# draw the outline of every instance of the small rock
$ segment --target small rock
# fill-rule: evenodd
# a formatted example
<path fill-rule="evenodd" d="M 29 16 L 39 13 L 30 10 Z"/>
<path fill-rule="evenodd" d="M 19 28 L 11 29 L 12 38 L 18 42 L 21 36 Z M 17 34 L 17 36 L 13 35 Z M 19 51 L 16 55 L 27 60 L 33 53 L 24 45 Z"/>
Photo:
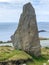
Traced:
<path fill-rule="evenodd" d="M 25 65 L 27 64 L 22 64 Z"/>
<path fill-rule="evenodd" d="M 27 65 L 25 64 L 19 64 L 22 65 Z"/>
<path fill-rule="evenodd" d="M 49 60 L 48 61 L 49 63 Z"/>
<path fill-rule="evenodd" d="M 46 63 L 43 63 L 43 65 L 46 65 Z"/>

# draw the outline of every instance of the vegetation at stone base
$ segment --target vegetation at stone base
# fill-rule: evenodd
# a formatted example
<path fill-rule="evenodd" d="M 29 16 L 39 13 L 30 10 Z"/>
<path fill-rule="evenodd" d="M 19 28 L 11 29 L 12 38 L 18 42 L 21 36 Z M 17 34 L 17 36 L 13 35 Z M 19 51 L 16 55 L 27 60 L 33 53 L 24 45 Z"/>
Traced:
<path fill-rule="evenodd" d="M 27 65 L 44 65 L 42 64 L 46 63 L 46 65 L 49 65 L 48 61 L 49 57 L 49 55 L 43 55 L 39 57 L 38 58 L 34 56 L 31 58 L 33 58 L 33 62 L 27 62 Z"/>
<path fill-rule="evenodd" d="M 18 60 L 22 59 L 23 60 L 32 59 L 32 57 L 28 54 L 23 51 L 17 50 L 13 49 L 15 48 L 9 47 L 0 47 L 0 61 L 11 60 Z"/>
<path fill-rule="evenodd" d="M 11 47 L 0 47 L 0 61 L 5 61 L 5 60 L 19 60 L 19 59 L 22 59 L 22 60 L 32 59 L 31 60 L 26 62 L 27 65 L 43 65 L 43 63 L 47 63 L 47 65 L 49 65 L 48 60 L 49 60 L 49 49 L 48 48 L 43 48 L 41 49 L 41 54 L 43 54 L 40 57 L 31 56 L 23 51 L 20 50 L 15 50 L 14 48 Z M 32 60 L 32 61 L 31 61 Z"/>
<path fill-rule="evenodd" d="M 27 62 L 27 65 L 44 65 L 42 64 L 46 63 L 46 65 L 49 65 L 49 61 L 48 63 L 49 57 L 49 52 L 48 54 L 49 50 L 48 48 L 42 48 L 41 51 L 41 56 L 39 57 L 32 56 L 33 62 Z"/>

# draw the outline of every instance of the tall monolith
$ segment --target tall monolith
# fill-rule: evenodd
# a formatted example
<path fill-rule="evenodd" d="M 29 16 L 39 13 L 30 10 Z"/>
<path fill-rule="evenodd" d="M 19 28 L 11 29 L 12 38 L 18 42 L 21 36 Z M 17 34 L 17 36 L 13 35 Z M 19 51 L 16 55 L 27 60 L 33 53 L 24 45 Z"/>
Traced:
<path fill-rule="evenodd" d="M 25 51 L 29 53 L 30 54 L 37 56 L 39 56 L 41 52 L 40 53 L 40 48 L 41 48 L 39 39 L 38 35 L 38 31 L 37 24 L 35 11 L 31 4 L 32 3 L 28 3 L 23 6 L 23 11 L 20 17 L 20 18 L 17 30 L 15 31 L 14 35 L 11 36 L 12 41 L 14 46 L 16 49 L 20 49 Z"/>

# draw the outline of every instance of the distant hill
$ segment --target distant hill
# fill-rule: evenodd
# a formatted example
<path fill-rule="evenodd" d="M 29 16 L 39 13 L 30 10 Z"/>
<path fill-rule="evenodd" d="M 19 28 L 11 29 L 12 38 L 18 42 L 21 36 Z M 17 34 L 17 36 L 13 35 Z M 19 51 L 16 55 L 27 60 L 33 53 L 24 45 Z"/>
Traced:
<path fill-rule="evenodd" d="M 45 30 L 42 30 L 38 31 L 38 33 L 43 32 L 48 32 Z"/>
<path fill-rule="evenodd" d="M 13 41 L 9 40 L 7 41 L 3 42 L 5 41 L 0 41 L 0 43 L 13 43 L 11 42 Z"/>
<path fill-rule="evenodd" d="M 3 41 L 0 41 L 0 43 L 3 43 Z"/>
<path fill-rule="evenodd" d="M 49 40 L 49 38 L 39 37 L 40 40 Z"/>

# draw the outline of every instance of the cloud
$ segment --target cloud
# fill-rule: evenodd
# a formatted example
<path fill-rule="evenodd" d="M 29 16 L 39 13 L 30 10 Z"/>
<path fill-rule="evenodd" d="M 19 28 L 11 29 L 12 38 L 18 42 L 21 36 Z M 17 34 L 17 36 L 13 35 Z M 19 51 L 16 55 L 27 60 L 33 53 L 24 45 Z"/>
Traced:
<path fill-rule="evenodd" d="M 24 4 L 22 3 L 26 3 L 32 0 L 13 0 L 10 2 L 20 3 Z"/>
<path fill-rule="evenodd" d="M 16 9 L 17 5 L 15 4 L 14 4 L 7 2 L 0 2 L 0 8 L 12 9 Z"/>
<path fill-rule="evenodd" d="M 0 2 L 7 2 L 11 0 L 9 0 L 0 0 Z"/>
<path fill-rule="evenodd" d="M 21 10 L 20 11 L 16 9 L 17 10 L 13 9 L 14 10 L 8 9 L 0 9 L 0 22 L 18 22 L 19 20 L 20 13 L 19 13 Z"/>
<path fill-rule="evenodd" d="M 49 4 L 49 0 L 40 0 L 40 4 Z"/>
<path fill-rule="evenodd" d="M 39 22 L 40 21 L 45 22 L 49 22 L 49 0 L 39 0 L 41 1 L 38 0 L 39 2 L 38 3 L 36 2 L 37 0 L 36 1 L 34 2 L 34 6 L 36 13 L 37 21 Z M 35 4 L 36 3 L 38 4 Z"/>
<path fill-rule="evenodd" d="M 14 11 L 16 14 L 14 14 L 15 19 L 16 17 L 15 21 L 19 21 L 18 20 L 22 11 L 23 5 L 26 3 L 31 2 L 33 6 L 35 9 L 36 15 L 38 22 L 41 21 L 48 21 L 49 19 L 49 0 L 7 0 L 7 2 L 5 2 L 6 0 L 4 2 L 0 2 L 0 10 L 1 12 L 3 8 L 3 12 L 4 10 L 4 9 L 9 11 L 10 12 Z M 12 13 L 7 16 L 11 16 L 12 19 Z M 6 12 L 4 12 L 4 13 L 5 13 Z M 7 12 L 6 13 L 7 15 Z M 1 14 L 1 13 L 0 12 L 0 14 Z M 3 15 L 3 14 L 2 13 L 2 15 Z M 43 17 L 44 17 L 44 18 L 43 19 Z"/>

